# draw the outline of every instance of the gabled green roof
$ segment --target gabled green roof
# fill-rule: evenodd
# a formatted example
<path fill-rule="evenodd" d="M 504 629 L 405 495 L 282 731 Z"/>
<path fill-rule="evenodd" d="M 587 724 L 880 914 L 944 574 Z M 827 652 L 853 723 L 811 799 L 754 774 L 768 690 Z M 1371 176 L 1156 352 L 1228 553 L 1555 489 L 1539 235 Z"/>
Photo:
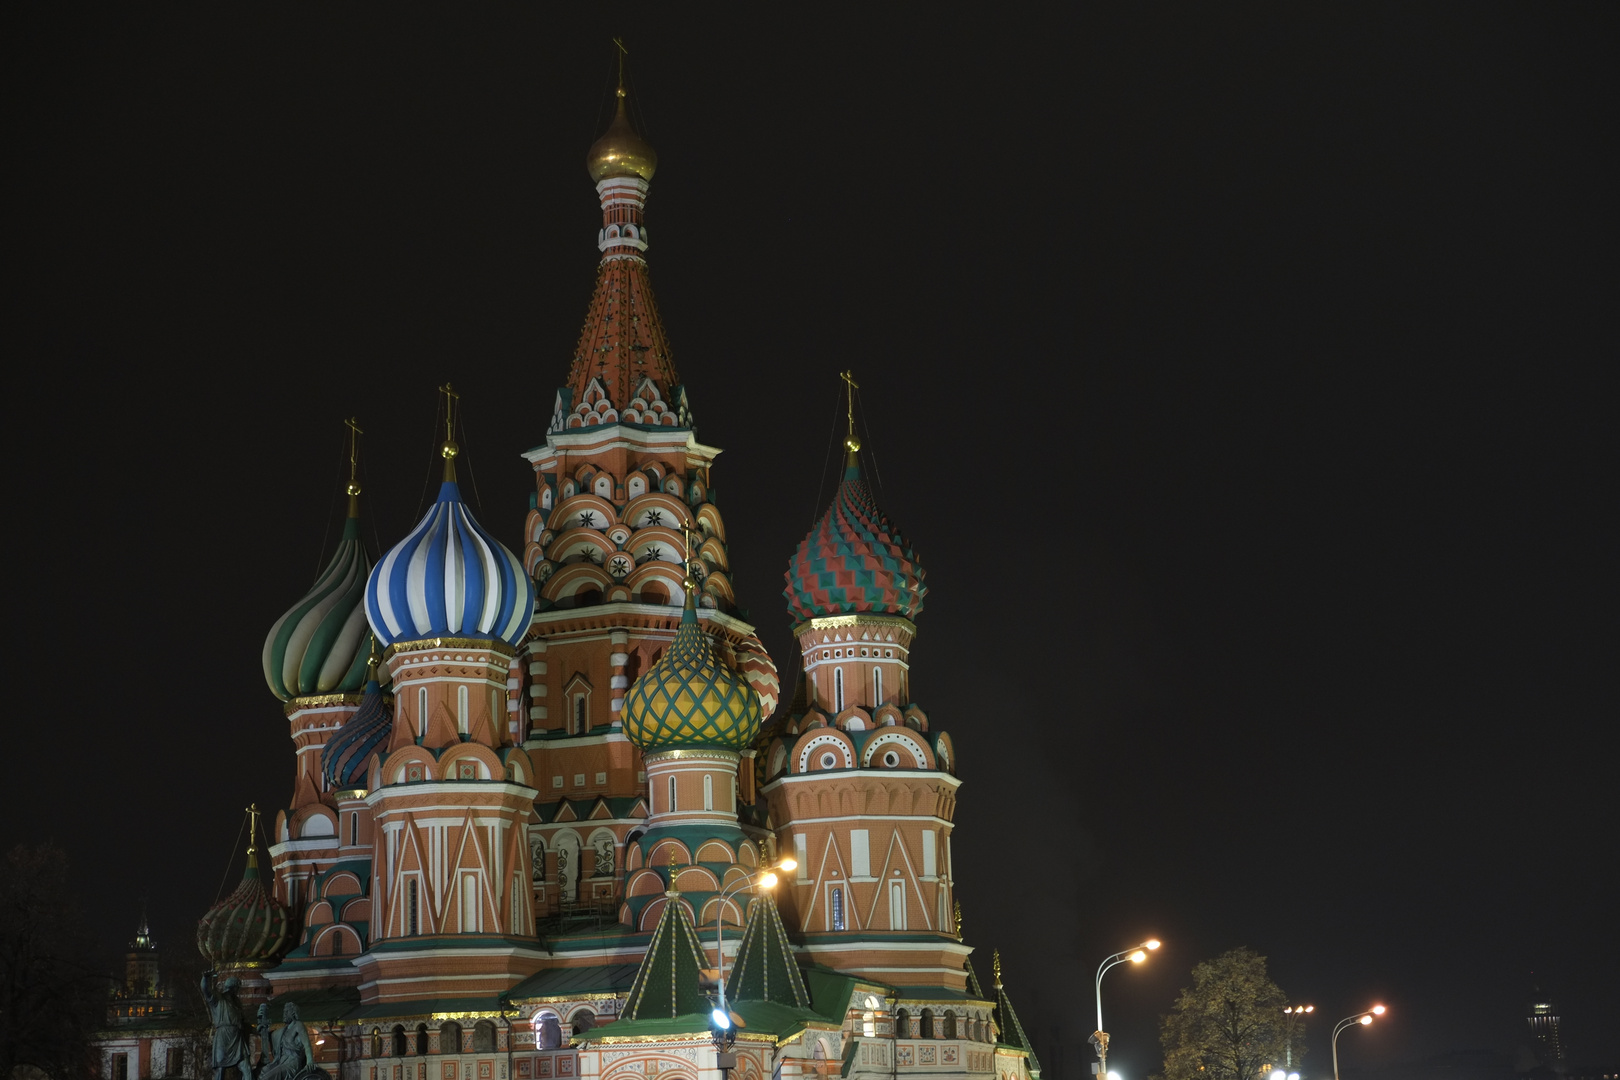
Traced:
<path fill-rule="evenodd" d="M 810 1008 L 810 999 L 787 939 L 786 932 L 772 897 L 767 893 L 756 898 L 749 909 L 745 928 L 732 969 L 727 980 L 727 997 L 734 1001 L 773 1002 L 802 1009 Z"/>
<path fill-rule="evenodd" d="M 1026 1052 L 1029 1073 L 1035 1080 L 1039 1080 L 1041 1069 L 1036 1053 L 1021 1024 L 1001 981 L 999 952 L 993 954 L 996 1002 L 995 1010 L 1000 1036 L 1000 1043 Z"/>
<path fill-rule="evenodd" d="M 969 993 L 976 998 L 984 999 L 984 995 L 975 971 L 970 960 L 964 958 L 964 966 L 967 977 L 967 985 Z"/>
<path fill-rule="evenodd" d="M 621 1020 L 635 1020 L 671 1018 L 688 1014 L 706 1014 L 712 1009 L 698 981 L 704 964 L 695 931 L 685 908 L 674 891 L 670 891 L 666 905 L 630 991 Z"/>

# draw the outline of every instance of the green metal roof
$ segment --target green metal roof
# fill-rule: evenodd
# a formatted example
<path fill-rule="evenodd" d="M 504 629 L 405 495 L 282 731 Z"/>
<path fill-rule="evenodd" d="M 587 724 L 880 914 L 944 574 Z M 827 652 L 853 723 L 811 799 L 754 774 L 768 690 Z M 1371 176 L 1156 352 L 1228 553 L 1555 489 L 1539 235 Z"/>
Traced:
<path fill-rule="evenodd" d="M 756 898 L 750 906 L 742 939 L 727 981 L 727 996 L 734 1001 L 772 1002 L 802 1010 L 809 1010 L 811 1002 L 773 898 L 767 893 Z"/>
<path fill-rule="evenodd" d="M 509 992 L 509 998 L 515 1002 L 597 994 L 613 994 L 626 993 L 632 986 L 640 965 L 632 963 L 578 967 L 561 967 L 540 971 L 521 982 Z"/>
<path fill-rule="evenodd" d="M 671 894 L 632 986 L 621 1021 L 679 1017 L 690 1014 L 707 1014 L 711 1007 L 698 982 L 704 965 L 696 934 L 684 906 Z"/>

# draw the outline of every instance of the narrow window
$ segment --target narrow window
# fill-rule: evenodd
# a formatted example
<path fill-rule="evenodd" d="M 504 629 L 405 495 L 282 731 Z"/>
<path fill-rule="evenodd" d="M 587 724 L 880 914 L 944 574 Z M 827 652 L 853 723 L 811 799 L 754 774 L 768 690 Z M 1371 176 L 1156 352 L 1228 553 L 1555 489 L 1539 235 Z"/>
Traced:
<path fill-rule="evenodd" d="M 457 718 L 458 732 L 465 736 L 468 732 L 469 691 L 467 686 L 463 685 L 458 687 L 457 700 Z"/>
<path fill-rule="evenodd" d="M 669 812 L 673 812 L 677 809 L 676 786 L 676 778 L 672 776 L 668 778 L 667 787 L 668 798 L 667 799 Z"/>
<path fill-rule="evenodd" d="M 862 1026 L 863 1028 L 863 1035 L 868 1038 L 873 1038 L 876 1034 L 876 1016 L 874 1010 L 866 1010 L 863 1014 Z"/>
<path fill-rule="evenodd" d="M 831 930 L 841 931 L 846 929 L 846 924 L 844 908 L 844 898 L 842 888 L 834 887 L 831 892 L 830 914 L 832 923 Z"/>
<path fill-rule="evenodd" d="M 413 937 L 419 933 L 419 894 L 418 881 L 413 877 L 408 884 L 408 911 L 407 934 Z"/>
<path fill-rule="evenodd" d="M 499 701 L 499 692 L 491 687 L 490 694 L 490 721 L 492 728 L 501 723 L 503 719 L 500 714 Z"/>
<path fill-rule="evenodd" d="M 587 730 L 586 723 L 586 697 L 582 693 L 574 698 L 574 734 L 583 734 Z"/>
<path fill-rule="evenodd" d="M 479 912 L 478 895 L 478 882 L 475 874 L 464 874 L 462 881 L 462 921 L 461 930 L 465 933 L 478 931 Z"/>
<path fill-rule="evenodd" d="M 880 667 L 873 667 L 873 685 L 874 689 L 873 702 L 874 708 L 883 703 L 883 682 L 882 671 Z"/>
<path fill-rule="evenodd" d="M 351 827 L 351 831 L 350 846 L 358 845 L 358 824 L 359 820 L 358 813 L 354 813 L 350 815 Z"/>
<path fill-rule="evenodd" d="M 835 712 L 841 712 L 845 709 L 843 671 L 842 666 L 835 668 L 834 675 Z"/>
<path fill-rule="evenodd" d="M 706 811 L 713 811 L 713 779 L 711 775 L 705 774 L 703 781 L 703 809 Z"/>
<path fill-rule="evenodd" d="M 113 1071 L 112 1069 L 113 1080 L 128 1080 L 128 1054 L 117 1054 L 113 1056 Z"/>
<path fill-rule="evenodd" d="M 418 737 L 425 737 L 428 720 L 428 690 L 423 686 L 418 692 Z"/>
<path fill-rule="evenodd" d="M 906 926 L 906 909 L 904 884 L 900 881 L 891 881 L 889 893 L 889 914 L 891 930 L 904 930 Z"/>

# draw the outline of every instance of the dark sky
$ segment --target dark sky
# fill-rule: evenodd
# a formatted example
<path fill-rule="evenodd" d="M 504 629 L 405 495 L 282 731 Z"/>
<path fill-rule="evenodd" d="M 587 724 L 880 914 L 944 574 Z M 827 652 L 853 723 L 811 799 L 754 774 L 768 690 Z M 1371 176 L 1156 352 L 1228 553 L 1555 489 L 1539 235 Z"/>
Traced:
<path fill-rule="evenodd" d="M 1458 1048 L 1513 1048 L 1532 977 L 1562 998 L 1573 1056 L 1620 1060 L 1614 743 L 1616 658 L 1617 20 L 1612 5 L 988 6 L 974 19 L 943 20 L 938 6 L 697 21 L 622 4 L 559 20 L 546 6 L 423 15 L 387 10 L 7 7 L 4 332 L 12 456 L 8 775 L 0 790 L 0 839 L 54 837 L 74 858 L 86 912 L 110 950 L 127 938 L 145 894 L 162 944 L 181 948 L 217 891 L 245 803 L 283 804 L 294 766 L 285 723 L 259 672 L 263 634 L 309 584 L 335 539 L 342 416 L 366 427 L 366 513 L 386 545 L 412 525 L 429 475 L 436 384 L 461 387 L 480 519 L 515 547 L 531 481 L 518 452 L 540 442 L 592 289 L 598 208 L 581 159 L 608 115 L 612 33 L 627 36 L 638 105 L 661 162 L 648 207 L 654 284 L 704 441 L 727 448 L 715 475 L 742 598 L 781 666 L 789 666 L 780 572 L 817 511 L 840 368 L 857 370 L 885 509 L 916 543 L 930 574 L 912 687 L 962 752 L 956 866 L 970 944 L 1004 951 L 1008 984 L 1043 1050 L 1065 1039 L 1060 1080 L 1082 1080 L 1096 961 L 1152 932 L 1168 943 L 1150 964 L 1104 983 L 1116 1068 L 1132 1080 L 1159 1066 L 1155 1027 L 1196 962 L 1242 944 L 1268 955 L 1278 984 L 1330 1021 L 1382 999 L 1392 1016 L 1340 1043 L 1348 1066 L 1384 1064 Z"/>

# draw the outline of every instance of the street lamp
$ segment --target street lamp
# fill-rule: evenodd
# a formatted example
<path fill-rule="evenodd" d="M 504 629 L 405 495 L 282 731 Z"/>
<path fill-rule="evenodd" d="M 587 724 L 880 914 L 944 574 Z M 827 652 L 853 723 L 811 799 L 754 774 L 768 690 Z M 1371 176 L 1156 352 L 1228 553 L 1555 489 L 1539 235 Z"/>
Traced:
<path fill-rule="evenodd" d="M 1283 1011 L 1288 1018 L 1287 1024 L 1286 1047 L 1286 1065 L 1292 1069 L 1291 1050 L 1291 1043 L 1296 1023 L 1306 1015 L 1314 1012 L 1314 1005 L 1286 1006 Z"/>
<path fill-rule="evenodd" d="M 1380 1004 L 1372 1007 L 1368 1010 L 1343 1019 L 1336 1026 L 1333 1031 L 1331 1043 L 1334 1075 L 1334 1080 L 1339 1080 L 1338 1062 L 1336 1045 L 1338 1037 L 1344 1030 L 1359 1025 L 1363 1026 L 1370 1025 L 1375 1017 L 1383 1015 L 1386 1011 L 1386 1007 Z"/>
<path fill-rule="evenodd" d="M 1110 1080 L 1106 1062 L 1109 1036 L 1103 1028 L 1100 987 L 1104 974 L 1114 966 L 1127 962 L 1140 963 L 1146 960 L 1148 952 L 1158 949 L 1162 943 L 1156 939 L 1150 939 L 1140 944 L 1107 957 L 1098 968 L 1094 984 L 1096 993 L 1097 1017 L 1097 1028 L 1090 1040 L 1096 1048 L 1099 1060 L 1097 1071 L 1098 1080 Z"/>
<path fill-rule="evenodd" d="M 732 1023 L 726 1000 L 723 945 L 723 924 L 724 904 L 716 904 L 718 1006 L 712 1011 L 711 1018 L 717 1045 L 724 1039 L 729 1046 Z M 734 882 L 719 894 L 718 899 L 722 901 L 753 885 L 756 881 L 766 889 L 772 888 L 779 882 L 775 871 L 790 872 L 797 868 L 797 860 L 787 857 L 778 861 L 774 866 L 762 868 Z"/>

